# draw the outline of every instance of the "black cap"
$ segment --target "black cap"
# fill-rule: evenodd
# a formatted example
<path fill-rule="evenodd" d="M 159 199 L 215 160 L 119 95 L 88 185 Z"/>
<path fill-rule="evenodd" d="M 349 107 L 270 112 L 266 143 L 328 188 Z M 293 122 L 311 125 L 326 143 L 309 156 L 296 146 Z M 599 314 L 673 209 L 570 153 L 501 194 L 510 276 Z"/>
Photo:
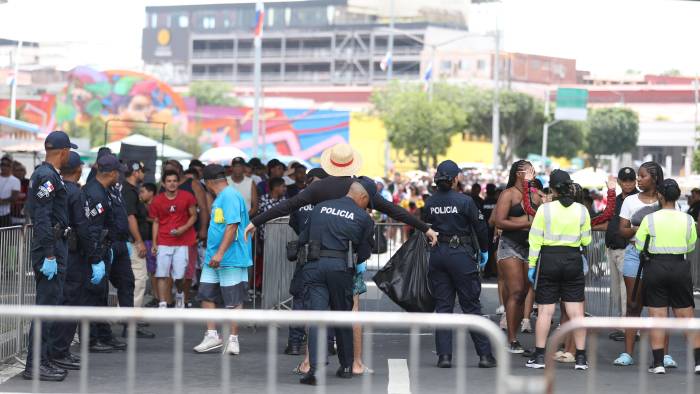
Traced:
<path fill-rule="evenodd" d="M 636 180 L 636 175 L 635 170 L 630 167 L 624 167 L 619 170 L 617 178 L 621 181 L 625 181 Z"/>
<path fill-rule="evenodd" d="M 208 164 L 203 170 L 203 180 L 211 180 L 226 179 L 226 173 L 224 167 L 220 165 L 216 164 Z"/>
<path fill-rule="evenodd" d="M 231 166 L 240 165 L 246 165 L 246 160 L 242 157 L 237 157 L 231 160 Z"/>
<path fill-rule="evenodd" d="M 323 179 L 327 177 L 328 177 L 328 175 L 326 171 L 319 167 L 320 168 L 314 168 L 307 172 L 306 177 L 307 179 L 316 178 Z"/>
<path fill-rule="evenodd" d="M 77 145 L 71 143 L 69 136 L 65 132 L 61 131 L 52 131 L 47 137 L 44 143 L 45 149 L 49 150 L 52 149 L 78 149 Z"/>
<path fill-rule="evenodd" d="M 450 160 L 445 160 L 438 165 L 437 170 L 436 176 L 442 176 L 451 178 L 455 178 L 459 175 L 460 169 L 458 165 L 454 161 Z"/>
<path fill-rule="evenodd" d="M 569 173 L 562 170 L 556 169 L 551 172 L 549 182 L 551 186 L 556 187 L 565 183 L 570 183 L 571 179 Z"/>
<path fill-rule="evenodd" d="M 69 157 L 67 164 L 60 169 L 63 171 L 71 171 L 77 168 L 81 165 L 83 164 L 80 156 L 77 152 L 71 151 Z"/>
<path fill-rule="evenodd" d="M 377 192 L 376 182 L 372 179 L 368 177 L 364 176 L 359 177 L 354 180 L 361 185 L 369 195 L 370 204 Z"/>
<path fill-rule="evenodd" d="M 111 149 L 109 147 L 103 146 L 104 147 L 100 147 L 97 152 L 97 157 L 98 159 L 103 156 L 109 154 L 111 155 L 112 153 Z"/>
<path fill-rule="evenodd" d="M 97 159 L 97 166 L 99 172 L 109 172 L 115 171 L 126 172 L 126 167 L 119 161 L 117 157 L 111 154 L 106 154 Z"/>
<path fill-rule="evenodd" d="M 267 163 L 267 167 L 270 168 L 277 166 L 281 166 L 285 168 L 286 170 L 286 165 L 279 160 L 275 158 L 273 158 Z"/>

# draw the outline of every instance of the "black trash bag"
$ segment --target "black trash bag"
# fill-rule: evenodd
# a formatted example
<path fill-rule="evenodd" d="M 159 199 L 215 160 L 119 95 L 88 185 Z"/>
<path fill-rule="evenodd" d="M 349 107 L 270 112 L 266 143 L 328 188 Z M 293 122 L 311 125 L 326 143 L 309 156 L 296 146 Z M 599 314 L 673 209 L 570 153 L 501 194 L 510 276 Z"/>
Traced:
<path fill-rule="evenodd" d="M 374 275 L 373 280 L 379 289 L 385 293 L 391 300 L 408 312 L 434 312 L 434 301 L 429 287 L 428 272 L 430 249 L 426 236 L 420 232 L 416 232 L 396 252 L 382 269 Z"/>
<path fill-rule="evenodd" d="M 385 233 L 386 229 L 381 226 L 376 226 L 374 234 L 374 245 L 372 248 L 372 254 L 382 254 L 387 252 L 388 248 L 388 244 L 387 239 Z"/>

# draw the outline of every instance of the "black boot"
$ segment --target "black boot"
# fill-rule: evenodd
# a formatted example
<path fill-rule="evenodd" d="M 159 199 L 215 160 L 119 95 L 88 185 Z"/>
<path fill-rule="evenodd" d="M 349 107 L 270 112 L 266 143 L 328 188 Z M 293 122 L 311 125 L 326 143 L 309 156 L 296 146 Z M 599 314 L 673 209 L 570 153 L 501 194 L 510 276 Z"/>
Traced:
<path fill-rule="evenodd" d="M 303 375 L 300 379 L 300 383 L 303 384 L 307 385 L 316 386 L 317 382 L 316 380 L 315 373 L 312 369 L 310 371 Z"/>
<path fill-rule="evenodd" d="M 443 355 L 439 355 L 439 357 L 437 365 L 438 368 L 451 368 L 452 364 L 451 362 L 452 360 L 452 355 L 450 354 L 445 354 Z"/>
<path fill-rule="evenodd" d="M 110 345 L 99 340 L 90 343 L 89 350 L 92 353 L 110 353 L 114 351 L 115 349 L 114 347 Z"/>
<path fill-rule="evenodd" d="M 336 375 L 337 377 L 345 379 L 349 379 L 353 377 L 352 371 L 352 367 L 344 367 L 342 366 L 337 370 Z"/>
<path fill-rule="evenodd" d="M 42 381 L 50 381 L 59 382 L 64 380 L 67 374 L 61 373 L 50 366 L 49 362 L 42 362 L 39 367 L 39 379 Z M 32 365 L 27 364 L 25 369 L 22 374 L 23 379 L 28 380 L 32 380 Z"/>
<path fill-rule="evenodd" d="M 480 360 L 478 366 L 480 368 L 493 368 L 497 366 L 497 364 L 496 360 L 492 354 L 490 354 L 486 355 L 480 356 Z"/>
<path fill-rule="evenodd" d="M 128 345 L 124 342 L 114 337 L 112 337 L 107 340 L 103 342 L 108 345 L 113 347 L 116 350 L 126 350 L 127 346 Z"/>
<path fill-rule="evenodd" d="M 61 368 L 67 370 L 80 370 L 80 361 L 73 358 L 69 356 L 65 356 L 54 358 L 51 361 L 52 363 Z"/>
<path fill-rule="evenodd" d="M 284 352 L 287 355 L 293 355 L 297 356 L 301 354 L 301 346 L 298 344 L 289 344 L 286 348 Z"/>

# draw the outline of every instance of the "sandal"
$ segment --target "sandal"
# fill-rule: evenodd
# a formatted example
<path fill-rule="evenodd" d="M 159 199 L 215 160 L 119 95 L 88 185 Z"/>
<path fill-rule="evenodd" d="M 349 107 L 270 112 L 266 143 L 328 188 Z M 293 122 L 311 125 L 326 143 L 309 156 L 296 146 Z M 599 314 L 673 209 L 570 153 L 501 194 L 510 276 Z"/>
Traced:
<path fill-rule="evenodd" d="M 307 371 L 302 371 L 301 368 L 302 364 L 303 366 L 303 362 L 301 362 L 294 368 L 292 372 L 295 374 L 300 375 L 304 375 L 308 373 L 308 369 Z"/>
<path fill-rule="evenodd" d="M 363 371 L 360 373 L 353 373 L 354 376 L 361 376 L 370 374 L 374 374 L 374 370 L 371 369 L 366 366 L 363 366 Z"/>

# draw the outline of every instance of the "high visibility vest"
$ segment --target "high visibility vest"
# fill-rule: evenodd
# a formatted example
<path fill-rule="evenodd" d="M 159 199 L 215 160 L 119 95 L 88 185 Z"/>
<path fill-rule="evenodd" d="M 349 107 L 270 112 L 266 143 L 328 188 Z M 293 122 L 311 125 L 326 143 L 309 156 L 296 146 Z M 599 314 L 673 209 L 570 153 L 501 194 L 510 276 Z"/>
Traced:
<path fill-rule="evenodd" d="M 697 234 L 695 224 L 691 216 L 683 212 L 669 209 L 662 209 L 646 216 L 642 221 L 635 235 L 635 246 L 639 251 L 643 250 L 646 236 L 650 234 L 649 252 L 653 254 L 685 254 L 694 250 L 697 238 Z"/>
<path fill-rule="evenodd" d="M 579 203 L 574 203 L 568 207 L 564 207 L 558 200 L 540 206 L 533 220 L 529 234 L 529 254 L 528 258 L 530 267 L 535 267 L 542 247 L 547 246 L 559 246 L 574 247 L 587 246 L 591 241 L 591 231 L 590 216 L 585 206 Z"/>

